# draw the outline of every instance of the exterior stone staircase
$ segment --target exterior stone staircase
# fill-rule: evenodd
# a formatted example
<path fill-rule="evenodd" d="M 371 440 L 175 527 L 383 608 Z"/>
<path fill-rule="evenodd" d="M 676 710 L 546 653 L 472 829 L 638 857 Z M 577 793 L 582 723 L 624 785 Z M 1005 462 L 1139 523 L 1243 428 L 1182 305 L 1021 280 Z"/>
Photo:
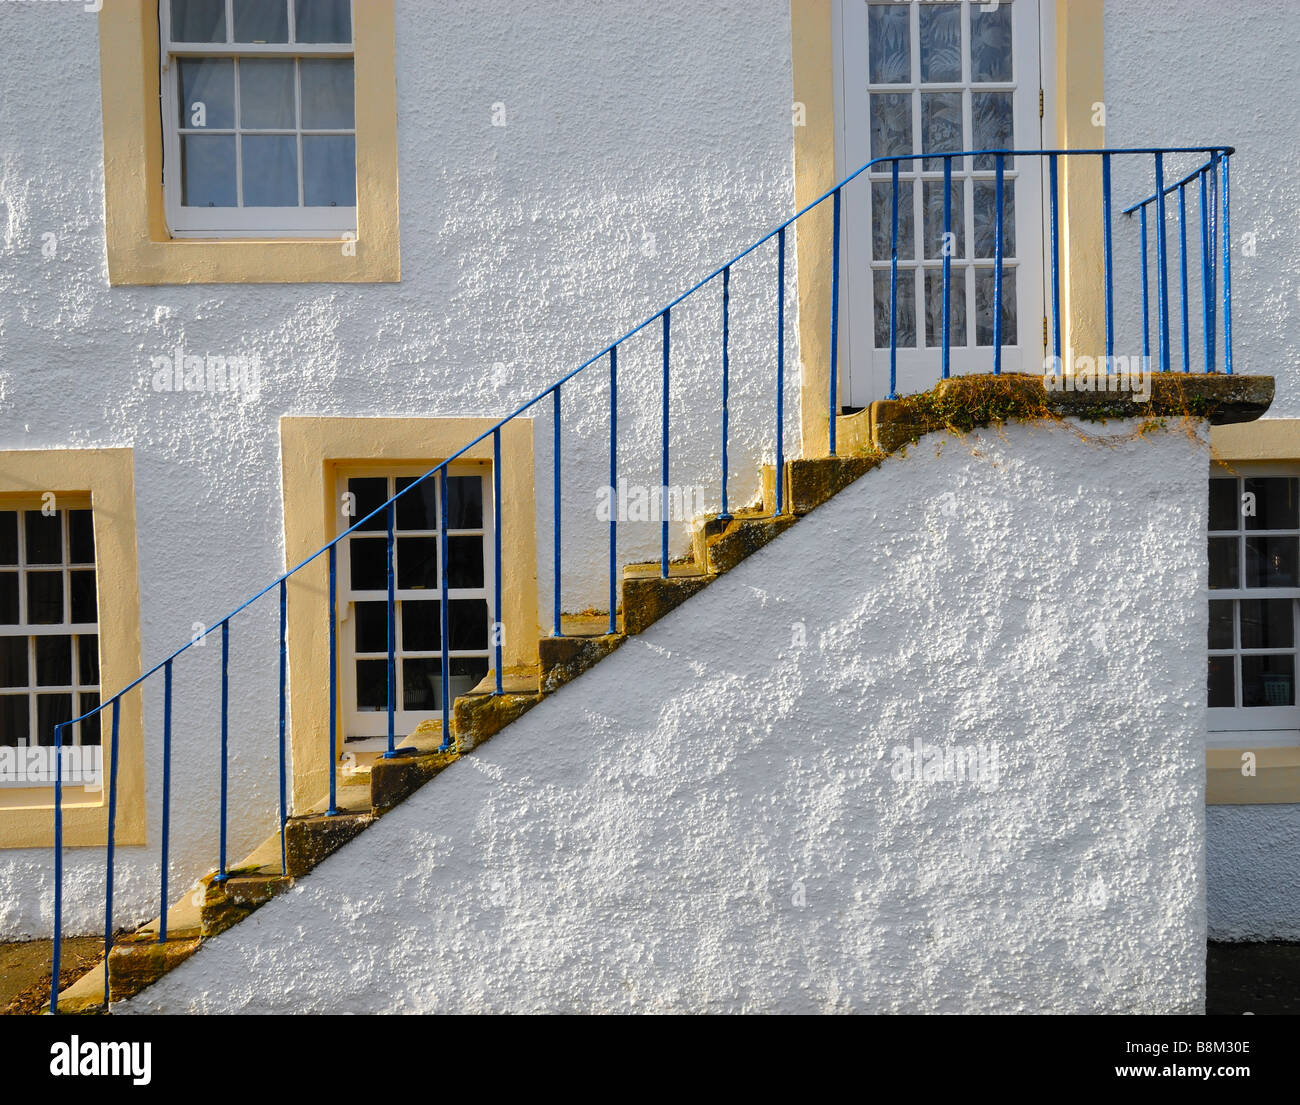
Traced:
<path fill-rule="evenodd" d="M 1140 404 L 1125 393 L 1050 392 L 1041 377 L 1017 375 L 955 377 L 920 395 L 882 402 L 836 421 L 840 456 L 791 460 L 784 465 L 783 514 L 775 515 L 775 468 L 764 468 L 762 500 L 726 519 L 714 515 L 695 519 L 691 557 L 672 563 L 666 579 L 658 562 L 630 564 L 624 567 L 616 633 L 609 633 L 608 611 L 563 616 L 563 635 L 540 638 L 536 666 L 503 672 L 503 694 L 496 695 L 494 672 L 455 701 L 451 723 L 454 750 L 441 752 L 441 721 L 425 722 L 399 744 L 400 756 L 386 760 L 379 752 L 346 758 L 338 777 L 338 814 L 328 815 L 326 799 L 288 820 L 283 847 L 289 873 L 282 873 L 280 833 L 268 837 L 220 883 L 210 873 L 168 911 L 166 940 L 160 942 L 158 918 L 115 942 L 107 963 L 111 1002 L 132 996 L 193 954 L 203 941 L 230 928 L 300 878 L 435 776 L 572 680 L 772 541 L 833 496 L 929 432 L 965 430 L 1006 420 L 1072 417 L 1089 420 L 1190 418 L 1218 423 L 1252 421 L 1265 412 L 1273 399 L 1272 377 L 1168 374 L 1154 376 L 1151 400 Z M 60 1012 L 103 1012 L 103 964 L 60 994 Z"/>

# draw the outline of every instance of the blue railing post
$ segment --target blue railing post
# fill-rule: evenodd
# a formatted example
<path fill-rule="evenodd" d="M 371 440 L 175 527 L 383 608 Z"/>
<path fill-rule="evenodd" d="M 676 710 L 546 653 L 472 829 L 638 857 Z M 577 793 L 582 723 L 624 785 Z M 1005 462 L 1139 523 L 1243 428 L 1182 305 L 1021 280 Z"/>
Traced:
<path fill-rule="evenodd" d="M 444 467 L 439 474 L 440 504 L 440 516 L 441 524 L 439 528 L 440 546 L 439 564 L 440 574 L 440 618 L 442 738 L 439 751 L 447 751 L 451 746 L 450 708 L 451 704 L 450 687 L 449 600 L 448 532 L 448 468 Z M 558 387 L 556 393 L 557 401 L 556 420 L 558 426 Z"/>
<path fill-rule="evenodd" d="M 227 881 L 228 776 L 229 684 L 229 619 L 221 621 L 221 683 L 220 728 L 221 761 L 220 784 L 219 869 L 213 881 L 219 883 Z"/>
<path fill-rule="evenodd" d="M 172 660 L 168 659 L 164 666 L 163 751 L 162 807 L 161 812 L 160 909 L 159 943 L 165 943 L 167 936 L 170 806 L 171 766 L 171 729 L 173 677 Z"/>
<path fill-rule="evenodd" d="M 1058 155 L 1052 154 L 1049 159 L 1050 220 L 1051 246 L 1050 260 L 1051 270 L 1053 326 L 1053 355 L 1059 371 L 1063 372 L 1064 366 L 1061 361 L 1062 353 L 1061 297 L 1060 278 L 1059 193 L 1059 176 Z"/>
<path fill-rule="evenodd" d="M 898 282 L 898 229 L 899 223 L 898 204 L 899 164 L 897 159 L 891 162 L 892 171 L 891 230 L 890 347 L 890 384 L 889 399 L 897 399 L 897 322 Z"/>
<path fill-rule="evenodd" d="M 112 700 L 110 755 L 108 767 L 108 808 L 106 862 L 106 888 L 104 954 L 104 1005 L 108 1006 L 110 999 L 109 961 L 113 939 L 113 905 L 115 850 L 115 828 L 117 804 L 117 770 L 119 747 L 119 729 L 120 697 Z"/>
<path fill-rule="evenodd" d="M 338 663 L 337 632 L 337 543 L 329 545 L 328 560 L 328 595 L 329 687 L 329 727 L 327 741 L 327 759 L 326 763 L 329 786 L 327 816 L 336 816 L 339 812 L 337 805 L 337 770 L 336 766 L 338 727 L 338 690 L 337 685 Z"/>
<path fill-rule="evenodd" d="M 1214 372 L 1213 340 L 1211 335 L 1213 307 L 1213 295 L 1210 284 L 1210 264 L 1212 252 L 1209 237 L 1209 213 L 1207 203 L 1207 191 L 1206 172 L 1198 173 L 1200 219 L 1201 223 L 1201 280 L 1204 370 L 1207 374 Z"/>
<path fill-rule="evenodd" d="M 669 575 L 669 527 L 668 516 L 669 494 L 669 416 L 670 382 L 670 309 L 665 309 L 662 314 L 662 416 L 661 439 L 661 577 L 666 579 Z"/>
<path fill-rule="evenodd" d="M 832 269 L 831 292 L 831 312 L 829 374 L 829 408 L 828 421 L 829 455 L 835 457 L 837 452 L 838 374 L 838 331 L 841 219 L 842 198 L 840 189 L 836 188 L 833 194 Z"/>
<path fill-rule="evenodd" d="M 1225 373 L 1233 374 L 1231 299 L 1231 258 L 1232 246 L 1230 224 L 1230 187 L 1229 166 L 1230 156 L 1225 153 L 1221 160 L 1222 188 L 1223 285 L 1224 289 L 1224 355 Z"/>
<path fill-rule="evenodd" d="M 1111 155 L 1107 153 L 1102 155 L 1103 211 L 1105 305 L 1105 344 L 1106 370 L 1108 374 L 1112 371 L 1114 357 L 1113 257 L 1112 234 Z"/>
<path fill-rule="evenodd" d="M 279 585 L 279 639 L 278 704 L 279 814 L 280 841 L 282 874 L 287 876 L 287 847 L 285 837 L 287 818 L 287 759 L 286 736 L 287 698 L 287 590 L 285 579 L 281 579 Z"/>
<path fill-rule="evenodd" d="M 1004 190 L 1005 158 L 1001 152 L 995 155 L 995 232 L 993 334 L 994 356 L 994 375 L 1001 375 L 1002 342 L 1003 264 L 1004 214 Z"/>
<path fill-rule="evenodd" d="M 1144 204 L 1139 210 L 1141 240 L 1140 271 L 1142 290 L 1142 326 L 1144 363 L 1149 366 L 1150 358 L 1149 286 L 1148 257 L 1148 221 L 1147 208 Z"/>
<path fill-rule="evenodd" d="M 618 632 L 617 619 L 618 591 L 617 584 L 617 542 L 618 490 L 617 457 L 618 367 L 617 344 L 610 349 L 610 440 L 609 463 L 610 509 L 608 558 L 609 562 L 608 595 L 608 632 L 612 635 Z"/>
<path fill-rule="evenodd" d="M 785 228 L 778 230 L 777 242 L 778 247 L 777 348 L 775 475 L 775 515 L 783 514 L 784 468 L 784 349 L 785 327 L 785 273 L 786 269 Z"/>
<path fill-rule="evenodd" d="M 1178 190 L 1179 198 L 1180 256 L 1180 285 L 1182 301 L 1181 320 L 1183 373 L 1190 373 L 1189 283 L 1188 274 L 1187 208 L 1185 183 L 1180 183 Z"/>
<path fill-rule="evenodd" d="M 553 623 L 552 636 L 559 637 L 563 635 L 562 614 L 561 489 L 561 387 L 557 384 L 552 391 L 553 399 Z"/>
<path fill-rule="evenodd" d="M 722 392 L 721 415 L 722 440 L 721 445 L 721 507 L 720 520 L 729 521 L 732 517 L 729 511 L 728 490 L 729 384 L 729 301 L 730 267 L 724 267 L 722 285 Z"/>
<path fill-rule="evenodd" d="M 950 330 L 951 304 L 951 201 L 952 157 L 947 155 L 944 159 L 944 224 L 941 248 L 942 264 L 942 335 L 941 376 L 947 380 L 950 376 L 951 335 Z"/>
<path fill-rule="evenodd" d="M 1164 184 L 1163 154 L 1156 153 L 1155 161 L 1157 225 L 1156 230 L 1157 270 L 1157 293 L 1159 340 L 1160 370 L 1165 373 L 1170 370 L 1170 344 L 1168 290 L 1168 271 L 1166 237 L 1167 217 Z"/>
<path fill-rule="evenodd" d="M 503 651 L 504 617 L 502 606 L 502 525 L 501 454 L 500 427 L 493 429 L 493 457 L 494 571 L 493 576 L 494 598 L 493 608 L 495 625 L 493 631 L 495 679 L 495 694 L 500 695 L 504 693 L 503 678 Z"/>
<path fill-rule="evenodd" d="M 396 757 L 395 740 L 396 672 L 395 668 L 396 634 L 395 591 L 395 503 L 390 502 L 385 510 L 386 520 L 386 680 L 387 744 L 385 758 Z"/>
<path fill-rule="evenodd" d="M 59 978 L 61 971 L 62 909 L 63 869 L 63 826 L 62 793 L 63 764 L 62 745 L 63 724 L 56 724 L 54 732 L 54 756 L 56 764 L 54 815 L 54 894 L 53 913 L 54 929 L 52 945 L 52 971 L 50 987 L 50 1010 L 53 1015 L 58 1011 Z"/>

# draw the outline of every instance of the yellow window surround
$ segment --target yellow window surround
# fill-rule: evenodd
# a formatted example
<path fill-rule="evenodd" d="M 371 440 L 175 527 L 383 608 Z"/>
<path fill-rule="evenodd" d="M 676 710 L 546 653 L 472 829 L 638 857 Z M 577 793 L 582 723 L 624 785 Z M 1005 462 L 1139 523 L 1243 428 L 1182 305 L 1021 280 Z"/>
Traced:
<path fill-rule="evenodd" d="M 44 492 L 54 492 L 55 502 L 76 507 L 92 507 L 97 577 L 101 701 L 140 675 L 140 624 L 132 450 L 114 449 L 9 451 L 0 453 L 0 508 L 38 504 Z M 119 762 L 115 840 L 120 844 L 146 843 L 144 744 L 139 691 L 123 698 L 119 726 Z M 50 847 L 53 842 L 53 787 L 0 788 L 0 848 Z M 106 843 L 108 790 L 65 786 L 63 797 L 64 843 L 68 846 L 102 847 Z M 101 738 L 107 779 L 111 710 L 101 712 Z"/>
<path fill-rule="evenodd" d="M 401 279 L 398 218 L 394 0 L 354 0 L 355 102 L 357 175 L 357 227 L 355 240 L 287 238 L 180 239 L 169 236 L 164 213 L 158 0 L 106 0 L 99 17 L 107 253 L 110 284 L 393 282 Z"/>
<path fill-rule="evenodd" d="M 340 469 L 423 465 L 426 471 L 495 425 L 494 419 L 462 417 L 284 417 L 280 420 L 286 559 L 286 568 L 301 562 L 339 534 L 340 510 L 335 481 Z M 326 755 L 329 711 L 328 604 L 328 561 L 323 555 L 290 578 L 288 585 L 288 637 L 294 809 L 303 810 L 326 794 L 329 782 Z M 536 664 L 539 632 L 532 421 L 521 417 L 501 428 L 502 492 L 502 611 L 497 615 L 504 627 L 503 659 L 506 669 Z M 478 463 L 490 470 L 493 442 L 489 436 L 455 462 Z M 341 751 L 341 734 L 335 734 L 335 752 Z"/>

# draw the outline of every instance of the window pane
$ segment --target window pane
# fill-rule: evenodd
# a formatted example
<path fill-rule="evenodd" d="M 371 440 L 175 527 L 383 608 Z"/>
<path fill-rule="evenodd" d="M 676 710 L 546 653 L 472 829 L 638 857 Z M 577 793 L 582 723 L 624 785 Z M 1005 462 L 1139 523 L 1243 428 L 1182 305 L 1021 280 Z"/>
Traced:
<path fill-rule="evenodd" d="M 14 572 L 0 573 L 0 624 L 7 625 L 14 625 L 19 624 L 18 574 Z"/>
<path fill-rule="evenodd" d="M 1 511 L 0 516 L 0 564 L 13 565 L 18 564 L 17 511 Z"/>
<path fill-rule="evenodd" d="M 297 139 L 293 136 L 246 136 L 241 137 L 244 201 L 244 207 L 275 207 L 298 206 Z"/>
<path fill-rule="evenodd" d="M 483 480 L 476 476 L 451 476 L 448 483 L 448 528 L 452 530 L 463 529 L 480 529 L 483 525 Z"/>
<path fill-rule="evenodd" d="M 1227 531 L 1239 529 L 1239 500 L 1237 494 L 1237 483 L 1235 479 L 1216 478 L 1210 480 L 1210 514 L 1209 529 L 1213 531 Z"/>
<path fill-rule="evenodd" d="M 354 537 L 350 539 L 350 582 L 352 590 L 361 591 L 369 590 L 380 591 L 387 591 L 387 538 L 379 539 L 369 538 L 361 539 Z"/>
<path fill-rule="evenodd" d="M 363 478 L 349 478 L 348 483 L 348 490 L 354 499 L 352 515 L 344 518 L 347 528 L 366 517 L 381 506 L 389 498 L 387 477 L 365 477 Z M 380 513 L 376 517 L 365 522 L 359 527 L 358 532 L 375 530 L 386 531 L 387 523 L 384 513 Z"/>
<path fill-rule="evenodd" d="M 942 259 L 944 242 L 944 196 L 943 181 L 925 181 L 922 186 L 924 239 L 925 256 L 930 259 Z M 954 179 L 950 191 L 950 231 L 952 235 L 949 255 L 954 258 L 964 257 L 965 244 L 964 237 L 965 219 L 962 182 Z"/>
<path fill-rule="evenodd" d="M 484 584 L 483 540 L 479 537 L 452 537 L 448 539 L 449 588 L 481 588 Z"/>
<path fill-rule="evenodd" d="M 441 708 L 441 658 L 419 658 L 417 659 L 404 659 L 402 663 L 403 687 L 403 708 L 410 710 L 424 710 L 431 711 Z"/>
<path fill-rule="evenodd" d="M 449 603 L 449 647 L 453 650 L 471 650 L 486 649 L 488 645 L 488 605 L 486 600 L 454 600 Z"/>
<path fill-rule="evenodd" d="M 96 573 L 90 570 L 69 572 L 70 607 L 71 611 L 70 621 L 74 624 L 94 624 L 97 620 L 96 585 Z"/>
<path fill-rule="evenodd" d="M 58 564 L 62 562 L 62 514 L 57 512 L 48 516 L 44 515 L 39 511 L 28 511 L 24 514 L 26 539 L 25 540 L 27 564 Z"/>
<path fill-rule="evenodd" d="M 1229 600 L 1216 600 L 1209 603 L 1209 618 L 1208 649 L 1230 649 L 1234 647 L 1233 602 Z"/>
<path fill-rule="evenodd" d="M 1273 707 L 1294 705 L 1294 655 L 1243 655 L 1241 659 L 1243 707 Z"/>
<path fill-rule="evenodd" d="M 1234 589 L 1240 586 L 1238 538 L 1211 538 L 1208 543 L 1209 561 L 1209 588 L 1214 589 Z"/>
<path fill-rule="evenodd" d="M 972 80 L 978 82 L 1011 81 L 1013 71 L 1013 58 L 1011 4 L 1003 2 L 991 10 L 984 10 L 988 5 L 971 5 L 971 68 Z"/>
<path fill-rule="evenodd" d="M 451 689 L 453 697 L 469 693 L 487 675 L 488 669 L 487 659 L 465 658 L 450 659 Z"/>
<path fill-rule="evenodd" d="M 433 651 L 441 648 L 440 602 L 436 601 L 416 601 L 406 600 L 401 603 L 401 621 L 402 627 L 401 646 L 404 651 Z"/>
<path fill-rule="evenodd" d="M 911 80 L 910 58 L 910 15 L 907 4 L 869 4 L 868 15 L 869 58 L 869 79 L 871 83 L 907 83 Z"/>
<path fill-rule="evenodd" d="M 994 257 L 997 239 L 997 228 L 996 181 L 978 180 L 973 183 L 974 193 L 974 231 L 975 257 L 990 259 Z M 1003 260 L 1016 256 L 1015 212 L 1015 187 L 1013 181 L 1004 181 L 1003 198 Z M 939 194 L 941 199 L 942 191 L 940 187 Z"/>
<path fill-rule="evenodd" d="M 79 744 L 84 745 L 100 745 L 100 720 L 103 714 L 99 713 L 79 724 Z M 90 692 L 79 694 L 78 714 L 83 715 L 94 709 L 99 705 L 100 697 L 98 693 Z"/>
<path fill-rule="evenodd" d="M 387 710 L 387 659 L 356 661 L 357 707 L 359 711 Z"/>
<path fill-rule="evenodd" d="M 239 68 L 241 125 L 246 128 L 267 129 L 295 129 L 294 61 L 287 59 L 240 59 Z"/>
<path fill-rule="evenodd" d="M 284 43 L 288 41 L 288 9 L 285 0 L 233 0 L 234 41 L 244 43 Z"/>
<path fill-rule="evenodd" d="M 37 740 L 40 745 L 54 746 L 54 729 L 56 725 L 65 723 L 71 720 L 72 695 L 68 693 L 62 694 L 42 694 L 37 696 Z M 69 732 L 64 734 L 63 745 L 73 744 L 73 734 Z"/>
<path fill-rule="evenodd" d="M 91 510 L 73 510 L 68 513 L 69 525 L 69 562 L 76 564 L 94 564 L 94 552 L 93 517 Z"/>
<path fill-rule="evenodd" d="M 891 260 L 893 237 L 893 187 L 892 182 L 872 182 L 873 260 Z M 913 184 L 909 181 L 901 180 L 898 191 L 898 256 L 900 261 L 914 260 Z"/>
<path fill-rule="evenodd" d="M 355 652 L 360 653 L 387 653 L 387 601 L 382 602 L 358 602 L 354 604 L 355 632 Z"/>
<path fill-rule="evenodd" d="M 1208 698 L 1208 706 L 1212 708 L 1235 708 L 1234 657 L 1226 657 L 1210 657 L 1207 682 Z"/>
<path fill-rule="evenodd" d="M 870 98 L 871 158 L 912 154 L 912 121 L 910 93 L 871 93 Z M 900 162 L 900 172 L 907 172 L 914 166 L 911 161 Z M 889 171 L 892 167 L 886 165 L 877 167 L 874 171 Z"/>
<path fill-rule="evenodd" d="M 177 42 L 226 42 L 225 0 L 171 0 L 171 38 Z"/>
<path fill-rule="evenodd" d="M 352 38 L 350 0 L 295 0 L 295 13 L 296 41 L 304 43 L 325 43 L 350 42 Z"/>
<path fill-rule="evenodd" d="M 1271 477 L 1267 478 L 1249 478 L 1244 481 L 1244 493 L 1254 496 L 1254 516 L 1245 512 L 1249 499 L 1243 501 L 1243 515 L 1245 528 L 1249 530 L 1293 530 L 1300 527 L 1300 515 L 1297 502 L 1297 480 L 1293 478 Z"/>
<path fill-rule="evenodd" d="M 68 636 L 35 636 L 36 682 L 38 686 L 69 686 L 72 681 L 72 638 Z"/>
<path fill-rule="evenodd" d="M 1245 542 L 1245 586 L 1249 588 L 1258 587 L 1294 587 L 1298 578 L 1297 539 L 1293 537 L 1246 537 Z"/>
<path fill-rule="evenodd" d="M 234 64 L 231 59 L 209 58 L 183 58 L 177 60 L 179 79 L 178 123 L 183 128 L 231 129 L 234 125 Z"/>
<path fill-rule="evenodd" d="M 962 93 L 958 92 L 921 93 L 922 129 L 922 148 L 928 152 L 940 152 L 959 151 L 965 148 L 963 138 L 964 131 L 963 124 Z M 928 170 L 943 171 L 943 158 L 925 158 L 924 167 Z M 953 158 L 953 172 L 965 168 L 966 158 Z M 961 214 L 960 208 L 955 208 L 957 215 Z"/>
<path fill-rule="evenodd" d="M 437 589 L 440 585 L 437 572 L 437 539 L 430 537 L 400 538 L 397 543 L 398 577 L 398 586 L 403 589 Z"/>
<path fill-rule="evenodd" d="M 916 343 L 915 298 L 915 278 L 912 270 L 900 270 L 898 274 L 897 305 L 897 346 L 902 347 L 914 347 Z M 891 273 L 887 270 L 876 270 L 873 275 L 874 288 L 875 348 L 890 348 L 891 304 Z"/>
<path fill-rule="evenodd" d="M 186 135 L 181 138 L 182 205 L 196 207 L 235 207 L 237 203 L 235 171 L 235 136 L 202 136 Z"/>
<path fill-rule="evenodd" d="M 0 745 L 12 746 L 29 742 L 30 736 L 29 700 L 27 695 L 0 695 Z"/>
<path fill-rule="evenodd" d="M 11 688 L 28 686 L 28 637 L 0 637 L 0 687 Z"/>
<path fill-rule="evenodd" d="M 926 343 L 932 347 L 941 347 L 943 336 L 943 284 L 942 271 L 926 271 Z M 966 291 L 965 270 L 954 266 L 951 273 L 950 294 L 950 347 L 963 347 L 967 345 Z"/>
<path fill-rule="evenodd" d="M 992 346 L 995 291 L 994 273 L 992 269 L 976 269 L 975 290 L 977 318 L 977 345 Z M 1001 339 L 1004 346 L 1017 344 L 1016 305 L 1016 270 L 1004 268 L 1002 294 L 1002 330 Z"/>
<path fill-rule="evenodd" d="M 351 129 L 354 125 L 354 90 L 353 59 L 302 59 L 301 64 L 302 124 L 304 129 Z"/>
<path fill-rule="evenodd" d="M 304 168 L 304 202 L 307 207 L 352 207 L 356 205 L 355 139 L 351 136 L 304 136 L 302 140 Z"/>
<path fill-rule="evenodd" d="M 1254 648 L 1271 649 L 1292 647 L 1294 642 L 1294 629 L 1291 599 L 1278 600 L 1244 600 L 1239 603 L 1241 624 L 1241 645 L 1243 649 Z"/>
<path fill-rule="evenodd" d="M 921 66 L 921 80 L 925 82 L 960 82 L 962 78 L 962 40 L 960 3 L 940 4 L 920 4 L 919 23 Z"/>
<path fill-rule="evenodd" d="M 972 125 L 974 149 L 993 150 L 1014 148 L 1013 92 L 978 92 L 972 94 Z M 974 158 L 976 170 L 996 170 L 996 159 L 992 153 Z M 1015 157 L 1005 157 L 1004 168 L 1009 170 L 1015 167 Z"/>
<path fill-rule="evenodd" d="M 424 480 L 419 486 L 403 495 L 397 500 L 396 507 L 397 527 L 402 530 L 436 530 L 437 504 L 438 494 L 437 485 L 438 475 Z M 418 477 L 399 477 L 396 481 L 396 486 L 399 491 L 412 485 Z"/>
<path fill-rule="evenodd" d="M 99 684 L 98 637 L 92 633 L 78 637 L 78 649 L 79 659 L 78 663 L 80 684 L 84 686 L 94 686 Z"/>
<path fill-rule="evenodd" d="M 63 578 L 61 572 L 28 572 L 27 577 L 27 609 L 28 623 L 37 625 L 56 624 L 63 622 Z"/>

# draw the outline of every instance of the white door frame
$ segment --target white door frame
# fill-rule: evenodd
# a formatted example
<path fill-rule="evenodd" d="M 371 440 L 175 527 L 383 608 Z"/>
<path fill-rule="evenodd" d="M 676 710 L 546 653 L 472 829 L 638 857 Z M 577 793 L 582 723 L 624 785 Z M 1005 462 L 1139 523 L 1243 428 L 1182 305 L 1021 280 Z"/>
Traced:
<path fill-rule="evenodd" d="M 871 257 L 871 183 L 865 173 L 845 188 L 842 232 L 840 394 L 843 406 L 858 408 L 889 394 L 889 349 L 875 349 L 873 271 L 889 271 L 888 261 L 873 265 Z M 1004 269 L 1016 271 L 1018 344 L 1002 347 L 1002 371 L 1039 371 L 1044 350 L 1041 329 L 1045 302 L 1045 159 L 1020 159 L 1004 173 L 1007 181 L 1016 180 L 1016 258 L 1004 258 Z M 867 3 L 862 0 L 833 0 L 833 57 L 837 112 L 836 133 L 837 180 L 871 158 L 867 42 Z M 975 86 L 979 89 L 1015 91 L 1014 128 L 1018 148 L 1042 148 L 1044 111 L 1040 117 L 1039 90 L 1044 89 L 1044 109 L 1049 102 L 1048 28 L 1040 17 L 1040 0 L 1002 0 L 1013 3 L 1013 83 Z M 918 347 L 897 349 L 898 394 L 928 389 L 940 378 L 939 345 L 926 346 L 924 297 L 915 296 Z M 992 372 L 993 349 L 975 345 L 974 268 L 992 269 L 991 257 L 965 266 L 954 265 L 954 275 L 966 280 L 968 345 L 952 345 L 951 373 Z M 920 126 L 918 10 L 922 4 L 913 0 L 911 10 L 912 83 L 888 86 L 888 90 L 912 93 L 913 149 L 919 152 Z M 900 200 L 912 203 L 913 226 L 922 228 L 921 190 L 900 174 Z M 921 290 L 917 267 L 900 259 L 899 280 Z M 973 222 L 973 187 L 962 185 L 967 239 Z M 960 85 L 925 87 L 954 90 L 970 88 L 968 49 L 963 60 L 965 81 Z M 963 96 L 965 134 L 971 135 L 970 95 Z M 963 6 L 964 41 L 969 43 L 969 0 Z M 921 179 L 942 181 L 942 170 L 921 173 Z M 887 171 L 872 180 L 888 187 L 890 177 Z M 992 169 L 973 174 L 978 179 L 993 179 Z M 920 267 L 942 271 L 937 259 Z M 954 181 L 963 177 L 954 164 Z M 968 240 L 966 255 L 974 252 Z"/>

